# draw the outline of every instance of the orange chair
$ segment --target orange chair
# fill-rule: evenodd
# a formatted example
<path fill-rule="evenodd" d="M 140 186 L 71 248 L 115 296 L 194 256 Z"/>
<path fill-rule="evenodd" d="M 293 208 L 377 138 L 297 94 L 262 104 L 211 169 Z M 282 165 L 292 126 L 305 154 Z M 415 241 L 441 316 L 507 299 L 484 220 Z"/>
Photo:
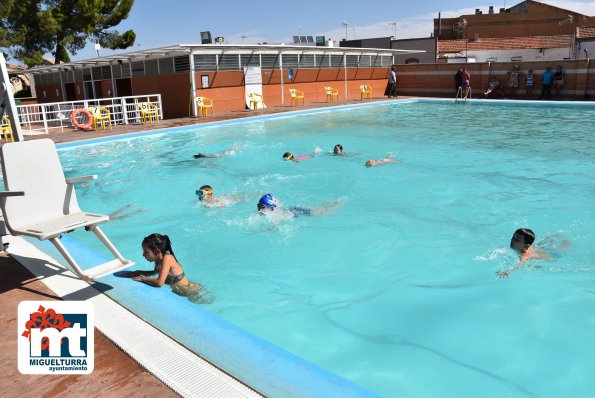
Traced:
<path fill-rule="evenodd" d="M 211 116 L 213 116 L 214 112 L 213 104 L 212 100 L 206 97 L 195 97 L 195 102 L 198 108 L 198 112 L 200 116 L 205 116 L 205 118 L 208 114 L 208 109 L 211 109 Z"/>
<path fill-rule="evenodd" d="M 299 101 L 301 98 L 302 102 L 302 105 L 304 105 L 304 92 L 296 89 L 289 89 L 291 96 L 291 105 L 293 105 L 294 100 L 299 107 Z"/>
<path fill-rule="evenodd" d="M 329 86 L 325 87 L 325 89 L 327 97 L 327 102 L 333 102 L 336 98 L 338 101 L 338 89 L 333 88 Z"/>
<path fill-rule="evenodd" d="M 363 100 L 363 96 L 366 95 L 368 99 L 371 99 L 372 97 L 372 87 L 364 84 L 360 86 L 361 100 Z"/>

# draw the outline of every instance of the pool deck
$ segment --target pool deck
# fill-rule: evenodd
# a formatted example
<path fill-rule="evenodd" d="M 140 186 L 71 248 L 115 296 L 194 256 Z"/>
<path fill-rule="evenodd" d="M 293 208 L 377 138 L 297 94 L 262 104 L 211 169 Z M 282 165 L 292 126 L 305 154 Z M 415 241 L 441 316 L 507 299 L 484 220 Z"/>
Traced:
<path fill-rule="evenodd" d="M 97 330 L 95 330 L 95 370 L 89 375 L 23 375 L 18 370 L 17 359 L 17 308 L 20 301 L 39 300 L 61 300 L 60 296 L 55 293 L 42 282 L 39 276 L 34 275 L 6 252 L 0 252 L 0 337 L 1 335 L 0 350 L 4 359 L 0 366 L 0 371 L 4 376 L 3 385 L 10 388 L 10 396 L 28 397 L 39 396 L 51 397 L 66 393 L 70 396 L 83 396 L 87 397 L 102 396 L 134 397 L 147 396 L 171 397 L 179 395 L 160 381 Z M 37 135 L 26 135 L 25 140 L 50 138 L 57 143 L 72 142 L 160 129 L 295 111 L 345 105 L 354 105 L 362 103 L 359 99 L 328 103 L 309 103 L 304 106 L 294 107 L 287 106 L 269 107 L 263 110 L 253 111 L 249 110 L 218 113 L 213 116 L 201 118 L 189 117 L 176 119 L 162 120 L 157 124 L 141 124 L 117 125 L 110 129 L 94 131 L 68 131 Z M 378 97 L 363 102 L 381 102 L 388 99 Z"/>
<path fill-rule="evenodd" d="M 215 113 L 214 116 L 200 117 L 186 117 L 174 119 L 161 120 L 157 123 L 148 124 L 136 123 L 125 125 L 117 125 L 110 129 L 110 128 L 86 131 L 80 130 L 66 130 L 62 132 L 52 132 L 48 134 L 29 135 L 25 136 L 26 140 L 46 138 L 51 138 L 56 144 L 61 143 L 93 139 L 154 130 L 190 125 L 201 124 L 222 121 L 290 112 L 305 110 L 347 105 L 355 105 L 364 103 L 388 101 L 387 97 L 377 97 L 370 100 L 351 99 L 331 102 L 316 102 L 298 106 L 271 106 L 264 109 L 255 110 L 246 110 Z M 402 96 L 397 99 L 405 99 L 410 98 Z"/>

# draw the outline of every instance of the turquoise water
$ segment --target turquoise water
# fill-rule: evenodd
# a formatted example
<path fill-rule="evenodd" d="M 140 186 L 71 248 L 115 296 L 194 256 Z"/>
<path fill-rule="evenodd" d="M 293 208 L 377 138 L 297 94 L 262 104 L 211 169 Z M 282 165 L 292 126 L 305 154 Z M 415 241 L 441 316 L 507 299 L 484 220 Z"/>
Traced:
<path fill-rule="evenodd" d="M 215 303 L 202 307 L 320 366 L 387 397 L 482 396 L 591 396 L 595 388 L 595 347 L 593 333 L 595 322 L 595 247 L 593 241 L 595 178 L 593 124 L 594 106 L 453 103 L 449 101 L 392 104 L 178 131 L 163 135 L 110 142 L 63 150 L 61 156 L 67 176 L 99 174 L 98 181 L 77 188 L 81 208 L 106 214 L 126 205 L 131 217 L 112 222 L 104 228 L 122 252 L 144 270 L 153 267 L 141 257 L 140 241 L 152 231 L 169 234 L 176 254 L 190 278 L 203 284 L 215 297 Z M 519 258 L 507 247 L 514 229 L 531 227 L 552 254 L 552 261 L 535 261 L 503 280 L 494 272 L 513 267 Z M 257 202 L 262 194 L 272 192 L 284 206 L 319 207 L 330 212 L 326 215 L 285 219 L 255 216 Z M 194 191 L 202 184 L 212 185 L 216 195 L 226 195 L 227 208 L 206 208 L 197 203 Z M 310 153 L 317 147 L 324 153 L 300 163 L 281 161 L 283 152 Z M 365 160 L 382 158 L 390 151 L 399 162 L 365 169 Z M 210 153 L 231 149 L 232 153 L 216 159 L 192 159 L 195 152 Z M 351 156 L 341 157 L 324 154 L 339 142 Z M 117 288 L 109 294 L 127 302 L 129 291 Z M 565 239 L 571 243 L 566 249 L 555 246 Z"/>

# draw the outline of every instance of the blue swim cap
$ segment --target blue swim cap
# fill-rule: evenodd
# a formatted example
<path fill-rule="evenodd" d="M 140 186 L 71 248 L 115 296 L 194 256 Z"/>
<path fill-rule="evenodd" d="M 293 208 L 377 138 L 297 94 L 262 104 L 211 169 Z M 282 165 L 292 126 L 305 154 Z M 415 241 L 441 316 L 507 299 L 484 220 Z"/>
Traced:
<path fill-rule="evenodd" d="M 271 194 L 265 194 L 259 201 L 259 203 L 267 207 L 271 208 L 275 208 L 277 205 L 277 199 Z"/>

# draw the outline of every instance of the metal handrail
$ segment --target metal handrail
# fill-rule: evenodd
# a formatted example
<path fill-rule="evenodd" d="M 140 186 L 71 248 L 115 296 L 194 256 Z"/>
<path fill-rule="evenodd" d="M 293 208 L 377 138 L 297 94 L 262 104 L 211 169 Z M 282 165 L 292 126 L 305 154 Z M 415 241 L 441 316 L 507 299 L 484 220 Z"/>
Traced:
<path fill-rule="evenodd" d="M 107 108 L 110 111 L 112 124 L 120 124 L 141 123 L 141 117 L 139 108 L 137 104 L 143 102 L 150 102 L 156 105 L 159 111 L 159 118 L 163 119 L 162 103 L 160 94 L 104 98 L 83 100 L 23 105 L 17 105 L 18 118 L 24 135 L 47 134 L 53 130 L 76 129 L 71 120 L 71 114 L 76 109 L 100 106 Z"/>

